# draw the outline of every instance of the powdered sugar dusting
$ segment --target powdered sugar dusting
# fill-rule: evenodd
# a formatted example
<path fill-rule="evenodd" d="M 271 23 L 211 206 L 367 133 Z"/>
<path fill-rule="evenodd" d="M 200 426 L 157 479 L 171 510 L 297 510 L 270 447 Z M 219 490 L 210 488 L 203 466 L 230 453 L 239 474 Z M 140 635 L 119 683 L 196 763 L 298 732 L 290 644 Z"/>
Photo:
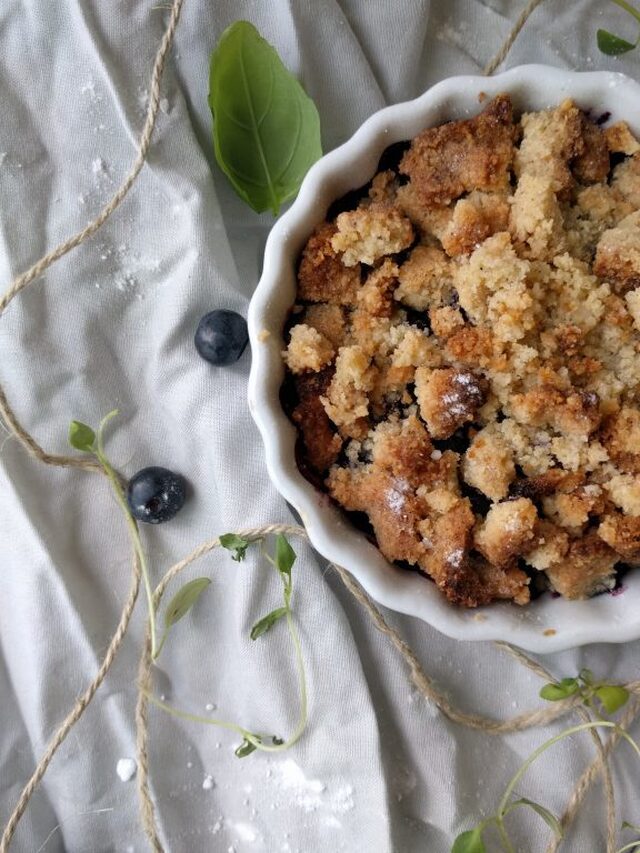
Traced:
<path fill-rule="evenodd" d="M 464 549 L 455 549 L 448 554 L 446 560 L 448 564 L 454 567 L 460 567 L 462 563 L 464 555 Z"/>
<path fill-rule="evenodd" d="M 308 779 L 300 768 L 292 759 L 288 759 L 273 765 L 273 779 L 277 786 L 287 793 L 287 799 L 305 812 L 326 811 L 333 815 L 344 814 L 354 808 L 354 790 L 352 785 L 344 783 L 332 789 L 321 781 L 316 779 Z"/>
<path fill-rule="evenodd" d="M 116 770 L 117 774 L 121 781 L 126 782 L 132 780 L 136 773 L 137 769 L 137 765 L 135 760 L 131 758 L 122 758 L 117 761 Z"/>

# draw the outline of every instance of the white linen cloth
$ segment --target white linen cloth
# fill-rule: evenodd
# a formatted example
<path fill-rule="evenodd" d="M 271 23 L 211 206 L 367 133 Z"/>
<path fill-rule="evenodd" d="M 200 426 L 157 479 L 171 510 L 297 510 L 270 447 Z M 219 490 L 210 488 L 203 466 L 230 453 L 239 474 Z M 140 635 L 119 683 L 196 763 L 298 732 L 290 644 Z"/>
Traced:
<path fill-rule="evenodd" d="M 0 322 L 0 377 L 20 419 L 47 449 L 65 453 L 68 424 L 73 417 L 94 424 L 113 407 L 122 412 L 107 440 L 110 457 L 129 474 L 151 463 L 183 472 L 193 487 L 190 501 L 173 522 L 143 531 L 155 579 L 205 538 L 245 526 L 292 519 L 267 477 L 261 444 L 245 403 L 250 352 L 232 367 L 217 370 L 197 357 L 191 340 L 200 315 L 219 306 L 245 312 L 257 280 L 271 215 L 257 216 L 238 199 L 213 161 L 207 96 L 209 55 L 224 28 L 240 17 L 252 21 L 302 81 L 320 111 L 325 151 L 345 140 L 370 113 L 387 104 L 412 98 L 446 75 L 478 71 L 499 48 L 525 0 L 223 0 L 187 0 L 163 84 L 162 109 L 148 162 L 123 206 L 93 239 L 62 261 L 14 302 Z M 494 810 L 512 773 L 553 729 L 495 738 L 450 724 L 411 689 L 403 662 L 311 550 L 296 541 L 295 606 L 309 678 L 310 714 L 306 735 L 288 754 L 234 757 L 238 738 L 223 730 L 177 721 L 151 708 L 151 783 L 167 851 L 374 851 L 448 851 L 454 835 Z M 166 4 L 133 0 L 3 0 L 0 4 L 0 277 L 3 286 L 55 244 L 94 217 L 129 168 L 145 112 L 151 66 L 167 16 Z M 0 817 L 2 826 L 53 731 L 94 674 L 118 618 L 130 581 L 130 551 L 123 522 L 104 480 L 83 472 L 51 469 L 29 459 L 14 440 L 5 440 L 0 455 Z M 160 659 L 160 689 L 173 704 L 203 714 L 209 702 L 222 717 L 284 736 L 296 723 L 298 696 L 290 641 L 283 625 L 255 644 L 247 636 L 254 621 L 280 602 L 280 585 L 272 569 L 253 554 L 241 566 L 217 551 L 183 576 L 210 575 L 213 582 L 192 614 L 176 627 Z M 56 756 L 23 817 L 12 850 L 94 852 L 145 850 L 134 783 L 119 780 L 117 760 L 134 756 L 135 676 L 147 604 L 141 595 L 131 631 L 105 685 Z M 503 717 L 538 705 L 539 680 L 488 644 L 457 644 L 417 621 L 386 612 L 434 677 L 465 708 Z M 592 0 L 549 0 L 533 16 L 508 57 L 508 66 L 532 61 L 579 69 L 611 68 L 637 74 L 638 54 L 611 61 L 597 52 L 594 31 L 603 24 L 633 39 L 633 20 L 611 4 Z M 518 790 L 559 814 L 594 748 L 588 736 L 557 746 L 531 770 Z M 573 675 L 584 664 L 611 680 L 637 678 L 639 643 L 586 648 L 545 659 L 557 676 Z M 598 783 L 566 850 L 603 851 L 604 799 Z M 636 763 L 623 745 L 614 756 L 620 818 L 640 822 Z M 543 850 L 548 832 L 540 820 L 521 813 L 511 820 L 521 850 Z"/>

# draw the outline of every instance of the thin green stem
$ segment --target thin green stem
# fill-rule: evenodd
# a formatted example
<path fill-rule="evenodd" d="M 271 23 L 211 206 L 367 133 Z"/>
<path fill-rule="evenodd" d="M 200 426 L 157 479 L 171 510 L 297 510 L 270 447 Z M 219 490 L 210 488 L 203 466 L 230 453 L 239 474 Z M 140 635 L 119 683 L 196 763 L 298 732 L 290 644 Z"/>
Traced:
<path fill-rule="evenodd" d="M 174 716 L 194 722 L 221 727 L 237 732 L 257 749 L 266 752 L 281 752 L 293 746 L 301 737 L 306 727 L 308 714 L 308 702 L 306 678 L 304 663 L 300 641 L 290 604 L 291 590 L 285 586 L 284 593 L 287 626 L 290 634 L 294 649 L 294 653 L 299 682 L 300 700 L 300 711 L 297 725 L 292 735 L 284 743 L 274 744 L 267 744 L 256 734 L 235 723 L 211 718 L 193 714 L 174 707 L 160 700 L 145 690 L 145 695 L 157 706 Z M 166 631 L 158 648 L 158 655 L 162 648 L 166 635 Z"/>
<path fill-rule="evenodd" d="M 640 849 L 640 840 L 636 840 L 618 849 L 615 853 L 626 853 L 626 851 L 634 850 L 635 851 Z"/>
<path fill-rule="evenodd" d="M 630 14 L 640 23 L 640 11 L 639 11 L 629 3 L 624 0 L 613 0 L 611 1 L 621 8 L 626 11 Z"/>
<path fill-rule="evenodd" d="M 173 716 L 194 722 L 212 725 L 234 731 L 253 742 L 254 735 L 239 725 L 229 721 L 205 717 L 187 712 L 176 708 L 159 699 L 149 691 L 143 691 L 149 700 L 155 705 Z"/>
<path fill-rule="evenodd" d="M 111 484 L 113 492 L 126 520 L 131 540 L 140 565 L 148 605 L 152 658 L 155 660 L 159 652 L 157 645 L 157 640 L 155 622 L 155 608 L 148 564 L 136 521 L 131 513 L 118 475 L 105 454 L 103 443 L 103 436 L 106 425 L 119 413 L 115 410 L 105 416 L 98 427 L 95 454 Z"/>
<path fill-rule="evenodd" d="M 153 594 L 147 560 L 136 522 L 131 514 L 117 474 L 99 448 L 96 453 L 97 458 L 103 467 L 110 482 L 117 501 L 122 510 L 125 517 L 134 549 L 139 561 L 148 605 L 151 642 L 151 653 L 153 660 L 157 658 L 158 653 L 155 620 L 155 611 L 153 599 Z"/>
<path fill-rule="evenodd" d="M 632 738 L 616 723 L 609 721 L 596 721 L 585 723 L 569 728 L 545 742 L 531 754 L 514 776 L 507 787 L 499 806 L 497 816 L 499 823 L 504 817 L 511 797 L 516 786 L 531 764 L 550 747 L 569 736 L 579 732 L 594 728 L 603 727 L 616 729 L 617 733 L 631 744 L 631 745 L 640 758 L 640 749 Z"/>
<path fill-rule="evenodd" d="M 496 820 L 496 824 L 501 841 L 503 846 L 506 853 L 515 853 L 515 850 L 510 840 L 506 831 L 502 817 L 498 816 Z"/>

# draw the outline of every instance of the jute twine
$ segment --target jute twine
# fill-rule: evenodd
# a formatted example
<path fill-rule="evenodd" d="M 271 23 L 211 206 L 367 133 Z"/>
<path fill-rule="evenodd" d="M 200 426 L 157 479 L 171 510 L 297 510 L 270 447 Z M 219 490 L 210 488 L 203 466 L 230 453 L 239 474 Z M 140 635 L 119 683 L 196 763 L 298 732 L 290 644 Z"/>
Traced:
<path fill-rule="evenodd" d="M 492 735 L 499 735 L 547 725 L 570 712 L 587 721 L 587 712 L 574 697 L 504 720 L 497 720 L 458 709 L 426 673 L 413 651 L 386 619 L 356 580 L 343 567 L 333 564 L 332 569 L 336 571 L 345 587 L 364 609 L 374 625 L 389 641 L 407 665 L 411 681 L 424 699 L 433 704 L 450 720 L 462 726 Z M 112 198 L 95 219 L 83 229 L 50 251 L 14 280 L 0 301 L 0 316 L 19 293 L 39 278 L 50 266 L 94 235 L 119 206 L 134 184 L 147 158 L 159 109 L 161 79 L 179 20 L 184 0 L 173 0 L 167 25 L 153 65 L 147 116 L 138 143 L 138 151 L 129 172 Z M 138 595 L 140 583 L 140 566 L 134 554 L 130 589 L 117 626 L 97 674 L 58 728 L 22 791 L 0 839 L 0 853 L 6 853 L 21 818 L 35 789 L 47 770 L 56 752 L 89 705 L 106 677 L 124 639 Z M 148 738 L 148 694 L 153 689 L 150 635 L 148 626 L 139 665 L 137 706 L 135 715 L 138 779 L 141 819 L 152 849 L 160 853 L 163 849 L 149 786 Z M 608 758 L 622 736 L 615 730 L 604 742 L 596 731 L 590 730 L 597 754 L 578 781 L 562 817 L 562 825 L 566 830 L 576 817 L 588 791 L 599 773 L 603 778 L 607 808 L 607 853 L 614 853 L 616 829 L 615 799 Z M 22 425 L 0 386 L 0 415 L 10 433 L 31 456 L 47 465 L 103 474 L 102 468 L 92 460 L 47 452 Z M 156 608 L 172 580 L 196 561 L 220 546 L 219 538 L 204 543 L 167 571 L 154 592 Z M 489 76 L 503 62 L 525 23 L 543 0 L 529 0 L 502 46 L 483 71 Z M 287 525 L 267 525 L 237 532 L 252 541 L 277 532 L 307 540 L 303 527 Z M 496 647 L 546 681 L 554 677 L 539 663 L 508 643 L 495 643 Z M 625 685 L 633 696 L 620 720 L 621 729 L 629 729 L 640 713 L 640 681 Z M 554 853 L 561 842 L 553 840 L 546 853 Z"/>

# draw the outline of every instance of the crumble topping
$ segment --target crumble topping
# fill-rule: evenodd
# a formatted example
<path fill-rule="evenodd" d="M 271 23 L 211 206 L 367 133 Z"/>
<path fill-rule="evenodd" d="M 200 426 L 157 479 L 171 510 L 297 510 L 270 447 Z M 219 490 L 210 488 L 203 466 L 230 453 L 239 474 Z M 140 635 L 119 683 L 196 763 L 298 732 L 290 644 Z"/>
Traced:
<path fill-rule="evenodd" d="M 640 143 L 624 121 L 602 129 L 570 99 L 551 109 L 515 117 L 508 95 L 496 97 L 479 116 L 424 130 L 345 208 L 317 227 L 304 246 L 299 263 L 297 302 L 286 333 L 284 404 L 300 434 L 300 463 L 308 476 L 358 521 L 365 519 L 382 555 L 429 576 L 451 603 L 471 607 L 507 599 L 523 605 L 545 588 L 578 600 L 614 587 L 619 567 L 640 565 Z"/>

